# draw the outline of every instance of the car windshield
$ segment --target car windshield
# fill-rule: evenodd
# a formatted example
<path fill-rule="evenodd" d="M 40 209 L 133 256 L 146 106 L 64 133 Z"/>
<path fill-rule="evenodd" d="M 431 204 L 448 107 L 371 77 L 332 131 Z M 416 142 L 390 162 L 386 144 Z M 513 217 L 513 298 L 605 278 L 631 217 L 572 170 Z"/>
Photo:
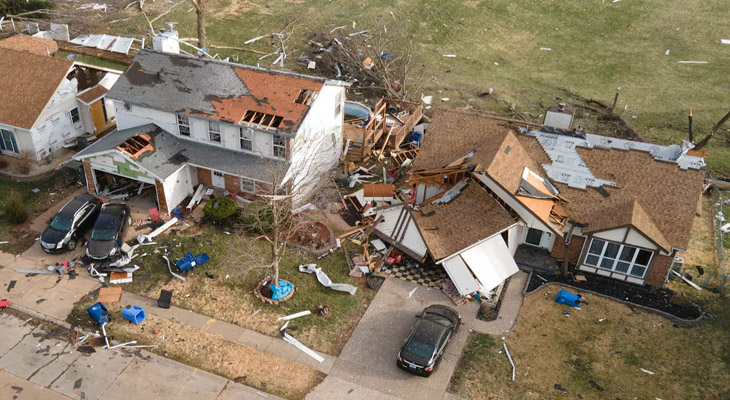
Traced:
<path fill-rule="evenodd" d="M 59 215 L 56 215 L 52 221 L 50 225 L 52 229 L 64 232 L 71 230 L 73 219 Z"/>
<path fill-rule="evenodd" d="M 113 216 L 107 215 L 101 215 L 95 225 L 92 231 L 91 236 L 91 240 L 104 241 L 108 241 L 114 239 L 116 235 L 116 229 Z"/>

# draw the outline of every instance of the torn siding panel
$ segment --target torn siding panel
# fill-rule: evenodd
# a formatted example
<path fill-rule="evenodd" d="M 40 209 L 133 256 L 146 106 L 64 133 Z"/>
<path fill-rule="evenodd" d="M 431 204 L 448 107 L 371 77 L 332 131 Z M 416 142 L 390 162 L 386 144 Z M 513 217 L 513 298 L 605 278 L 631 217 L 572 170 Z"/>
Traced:
<path fill-rule="evenodd" d="M 383 216 L 384 220 L 378 224 L 374 231 L 379 236 L 391 244 L 395 245 L 403 251 L 408 253 L 412 257 L 419 260 L 424 259 L 428 250 L 426 244 L 409 212 L 405 206 L 396 206 L 392 207 L 378 208 L 375 220 L 379 220 Z"/>
<path fill-rule="evenodd" d="M 88 161 L 93 169 L 127 177 L 147 183 L 154 184 L 156 179 L 147 171 L 138 165 L 134 163 L 117 152 L 114 151 L 106 154 L 102 154 L 90 157 L 84 161 Z"/>

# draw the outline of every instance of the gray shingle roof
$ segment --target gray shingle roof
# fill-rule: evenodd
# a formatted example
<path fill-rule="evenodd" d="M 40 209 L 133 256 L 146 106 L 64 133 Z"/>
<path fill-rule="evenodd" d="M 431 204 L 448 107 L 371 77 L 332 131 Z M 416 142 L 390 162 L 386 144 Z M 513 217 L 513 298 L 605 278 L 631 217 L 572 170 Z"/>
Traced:
<path fill-rule="evenodd" d="M 247 153 L 230 150 L 220 147 L 178 138 L 152 123 L 133 128 L 111 132 L 74 156 L 75 159 L 86 158 L 99 153 L 114 149 L 128 139 L 143 133 L 148 133 L 152 138 L 153 151 L 144 153 L 135 161 L 140 165 L 162 179 L 166 178 L 186 164 L 198 166 L 223 172 L 227 174 L 242 176 L 261 181 L 270 182 L 275 172 L 279 176 L 283 176 L 288 166 L 286 161 L 266 158 Z"/>

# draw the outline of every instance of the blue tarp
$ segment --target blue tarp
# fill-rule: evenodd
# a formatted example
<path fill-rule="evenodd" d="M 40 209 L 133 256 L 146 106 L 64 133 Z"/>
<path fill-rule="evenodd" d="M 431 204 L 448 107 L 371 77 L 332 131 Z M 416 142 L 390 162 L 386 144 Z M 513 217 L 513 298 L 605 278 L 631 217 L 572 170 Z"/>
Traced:
<path fill-rule="evenodd" d="M 580 306 L 581 296 L 576 294 L 571 293 L 563 289 L 561 289 L 555 299 L 555 302 L 575 307 Z"/>
<path fill-rule="evenodd" d="M 279 280 L 279 284 L 278 288 L 274 283 L 270 284 L 270 288 L 272 291 L 272 300 L 279 300 L 287 296 L 293 289 L 293 285 L 290 283 L 285 281 Z"/>

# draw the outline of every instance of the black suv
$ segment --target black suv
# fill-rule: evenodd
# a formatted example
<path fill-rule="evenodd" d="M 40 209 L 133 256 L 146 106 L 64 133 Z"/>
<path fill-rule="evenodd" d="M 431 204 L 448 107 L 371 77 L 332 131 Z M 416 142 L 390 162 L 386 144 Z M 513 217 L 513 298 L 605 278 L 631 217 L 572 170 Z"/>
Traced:
<path fill-rule="evenodd" d="M 426 377 L 431 375 L 438 365 L 441 357 L 449 341 L 458 330 L 460 323 L 460 315 L 454 310 L 448 307 L 440 305 L 433 305 L 426 307 L 417 317 L 417 321 L 410 332 L 397 356 L 397 366 L 408 372 Z"/>
<path fill-rule="evenodd" d="M 95 260 L 103 260 L 120 252 L 123 239 L 123 233 L 130 215 L 130 210 L 125 204 L 119 203 L 109 203 L 102 206 L 101 211 L 93 227 L 87 247 L 86 254 L 91 258 Z"/>
<path fill-rule="evenodd" d="M 101 207 L 101 201 L 97 198 L 91 195 L 83 193 L 76 196 L 62 207 L 52 220 L 48 228 L 47 227 L 40 237 L 40 241 L 43 251 L 50 253 L 60 251 L 65 249 L 69 250 L 73 250 L 76 246 L 78 238 L 85 227 L 92 221 L 98 213 Z"/>

